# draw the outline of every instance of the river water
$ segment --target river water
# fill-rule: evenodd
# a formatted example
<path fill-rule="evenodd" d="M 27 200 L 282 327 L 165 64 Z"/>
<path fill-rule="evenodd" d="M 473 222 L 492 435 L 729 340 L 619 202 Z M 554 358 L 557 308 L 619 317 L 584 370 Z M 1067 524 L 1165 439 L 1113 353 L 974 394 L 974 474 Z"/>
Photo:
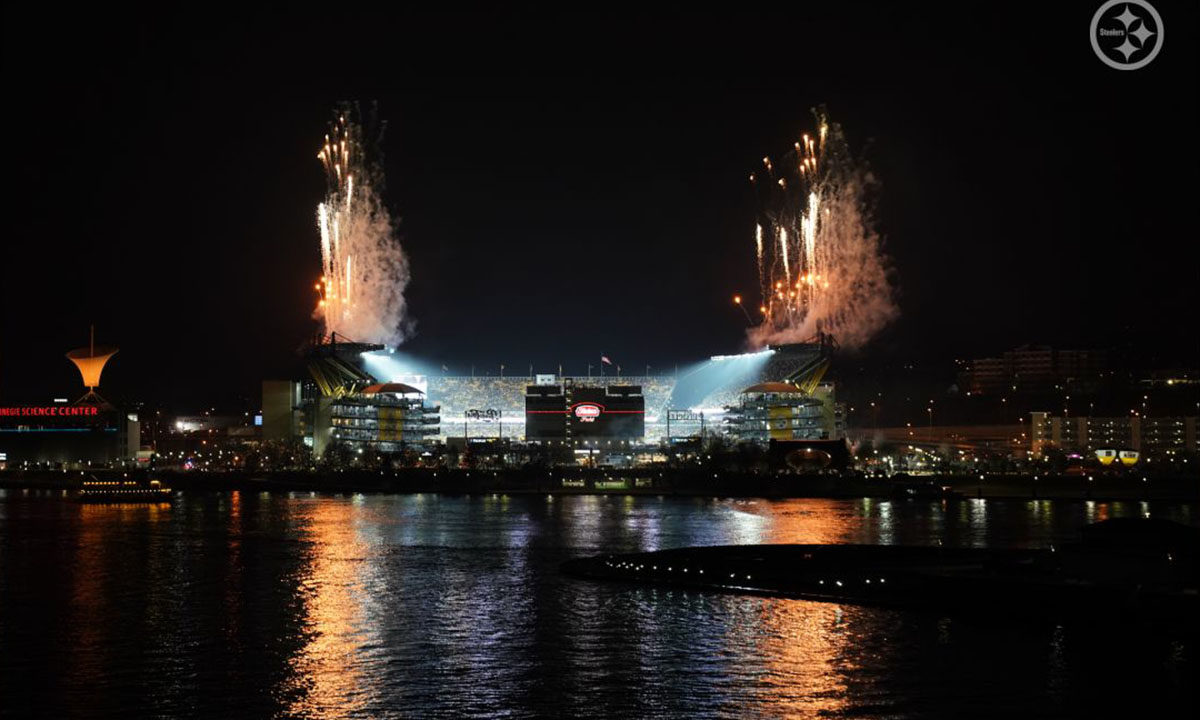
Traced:
<path fill-rule="evenodd" d="M 54 496 L 0 490 L 0 714 L 45 716 L 272 717 L 1053 717 L 1093 715 L 1132 705 L 1148 717 L 1196 703 L 1196 643 L 1148 636 L 1127 625 L 1041 626 L 775 598 L 592 583 L 563 576 L 557 568 L 565 559 L 604 552 L 740 543 L 873 543 L 1035 547 L 1076 539 L 1080 526 L 1106 517 L 1152 515 L 1198 525 L 1200 507 L 1180 504 L 973 500 L 954 502 L 802 499 L 771 501 L 605 496 L 574 497 L 181 493 L 173 507 L 81 505 Z"/>

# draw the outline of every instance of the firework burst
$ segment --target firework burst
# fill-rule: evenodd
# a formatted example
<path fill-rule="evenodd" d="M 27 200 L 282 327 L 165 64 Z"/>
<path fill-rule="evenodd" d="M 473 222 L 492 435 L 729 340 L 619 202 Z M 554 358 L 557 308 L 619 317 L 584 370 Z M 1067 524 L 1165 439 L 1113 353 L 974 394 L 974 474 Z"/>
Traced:
<path fill-rule="evenodd" d="M 325 170 L 327 182 L 326 198 L 318 205 L 317 214 L 323 275 L 315 286 L 319 296 L 315 317 L 322 321 L 325 333 L 334 332 L 360 342 L 374 342 L 394 346 L 404 341 L 411 323 L 406 319 L 406 306 L 403 293 L 409 279 L 407 260 L 396 236 L 395 225 L 381 197 L 384 178 L 380 148 L 384 126 L 374 122 L 363 124 L 357 104 L 345 103 L 338 108 L 317 156 Z"/>
<path fill-rule="evenodd" d="M 751 346 L 804 341 L 819 332 L 833 334 L 843 347 L 859 348 L 898 315 L 886 260 L 866 197 L 874 184 L 871 174 L 853 160 L 840 126 L 830 123 L 823 110 L 814 111 L 818 127 L 814 134 L 804 134 L 789 153 L 775 161 L 764 156 L 761 170 L 749 176 L 760 205 L 755 235 L 755 251 L 761 287 L 760 323 L 748 331 Z"/>

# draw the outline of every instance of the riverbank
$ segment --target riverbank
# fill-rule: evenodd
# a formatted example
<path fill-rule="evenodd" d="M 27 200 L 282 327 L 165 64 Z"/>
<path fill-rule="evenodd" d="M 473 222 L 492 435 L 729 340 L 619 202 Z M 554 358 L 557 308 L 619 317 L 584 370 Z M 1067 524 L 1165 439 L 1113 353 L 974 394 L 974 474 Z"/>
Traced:
<path fill-rule="evenodd" d="M 331 471 L 218 472 L 170 470 L 149 471 L 149 475 L 174 489 L 198 491 L 214 490 L 490 494 L 543 494 L 556 495 L 601 494 L 787 498 L 791 497 L 929 499 L 999 498 L 1018 499 L 1200 501 L 1200 477 L 1115 474 L 1086 476 L 1058 476 L 1001 474 L 955 475 L 884 479 L 855 476 L 741 473 L 694 469 L 586 469 L 582 468 L 434 469 L 417 468 L 392 471 Z M 121 477 L 121 471 L 9 471 L 0 472 L 0 488 L 78 489 L 86 476 Z"/>

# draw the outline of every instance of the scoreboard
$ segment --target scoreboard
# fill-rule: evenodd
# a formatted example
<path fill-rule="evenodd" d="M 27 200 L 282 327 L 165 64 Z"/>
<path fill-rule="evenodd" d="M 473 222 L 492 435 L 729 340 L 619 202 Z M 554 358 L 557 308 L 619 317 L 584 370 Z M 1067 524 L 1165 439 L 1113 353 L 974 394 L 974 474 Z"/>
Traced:
<path fill-rule="evenodd" d="M 645 402 L 640 385 L 590 386 L 566 384 L 550 386 L 542 385 L 528 386 L 526 394 L 526 439 L 531 440 L 558 441 L 601 440 L 640 440 L 644 437 Z"/>

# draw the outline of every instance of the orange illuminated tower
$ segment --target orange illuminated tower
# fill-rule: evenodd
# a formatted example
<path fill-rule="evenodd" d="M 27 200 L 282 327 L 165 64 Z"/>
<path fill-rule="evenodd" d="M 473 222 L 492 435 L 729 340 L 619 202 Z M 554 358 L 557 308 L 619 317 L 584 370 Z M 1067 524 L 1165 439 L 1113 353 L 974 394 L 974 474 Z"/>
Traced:
<path fill-rule="evenodd" d="M 67 353 L 66 357 L 75 364 L 81 375 L 83 385 L 89 390 L 77 403 L 88 403 L 106 405 L 106 401 L 96 392 L 102 372 L 108 360 L 119 351 L 115 347 L 96 347 L 94 341 L 94 326 L 91 327 L 89 346 L 75 349 Z"/>

